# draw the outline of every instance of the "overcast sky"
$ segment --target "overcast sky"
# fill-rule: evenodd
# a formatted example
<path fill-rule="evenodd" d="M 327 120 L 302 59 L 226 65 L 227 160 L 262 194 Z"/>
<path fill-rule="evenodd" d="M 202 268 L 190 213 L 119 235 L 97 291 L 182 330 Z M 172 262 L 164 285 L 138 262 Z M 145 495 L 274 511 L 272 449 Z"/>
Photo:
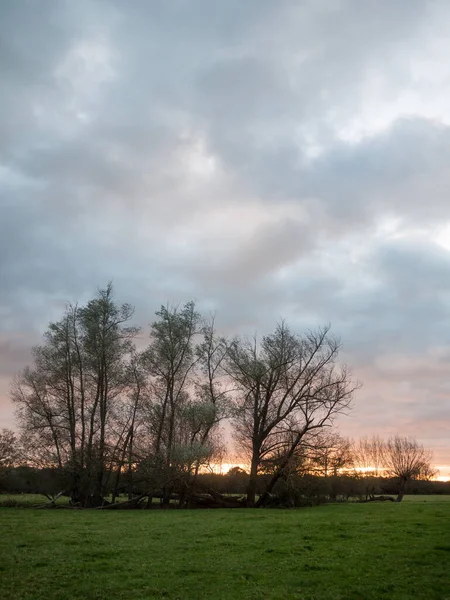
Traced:
<path fill-rule="evenodd" d="M 344 344 L 343 357 L 365 386 L 355 396 L 353 414 L 340 422 L 343 434 L 414 435 L 433 451 L 442 476 L 450 476 L 450 55 L 450 3 L 446 0 L 215 0 L 0 0 L 0 427 L 15 424 L 7 390 L 12 376 L 29 362 L 31 345 L 39 342 L 49 320 L 60 316 L 66 301 L 84 301 L 113 278 L 118 298 L 136 305 L 136 321 L 145 326 L 160 303 L 197 300 L 201 308 L 217 310 L 217 323 L 226 331 L 268 332 L 282 316 L 297 330 L 329 322 Z"/>

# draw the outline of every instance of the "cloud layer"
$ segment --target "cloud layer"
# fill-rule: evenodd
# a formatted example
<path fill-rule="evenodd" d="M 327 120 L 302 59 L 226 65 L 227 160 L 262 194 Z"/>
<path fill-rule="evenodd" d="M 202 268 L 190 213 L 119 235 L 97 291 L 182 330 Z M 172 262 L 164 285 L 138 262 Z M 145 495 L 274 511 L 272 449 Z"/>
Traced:
<path fill-rule="evenodd" d="M 447 1 L 400 0 L 390 5 L 374 1 L 335 0 L 212 2 L 206 0 L 138 1 L 50 0 L 42 4 L 20 0 L 2 4 L 0 17 L 2 113 L 0 119 L 0 381 L 2 425 L 11 425 L 14 417 L 7 397 L 9 380 L 29 359 L 29 349 L 67 301 L 83 300 L 112 277 L 119 297 L 136 304 L 138 321 L 147 323 L 160 302 L 196 299 L 204 308 L 217 310 L 219 322 L 225 330 L 267 331 L 282 316 L 298 329 L 329 321 L 343 340 L 345 359 L 365 384 L 355 400 L 355 411 L 340 425 L 347 434 L 407 432 L 435 449 L 435 460 L 450 477 L 450 378 L 450 204 L 447 197 L 450 181 L 450 80 L 446 58 L 450 49 L 447 27 L 450 11 Z"/>

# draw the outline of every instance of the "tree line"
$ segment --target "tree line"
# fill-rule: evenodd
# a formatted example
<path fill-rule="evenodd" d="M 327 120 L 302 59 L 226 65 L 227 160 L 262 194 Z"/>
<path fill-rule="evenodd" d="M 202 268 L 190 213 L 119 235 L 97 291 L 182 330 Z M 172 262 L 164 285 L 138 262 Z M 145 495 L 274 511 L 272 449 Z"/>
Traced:
<path fill-rule="evenodd" d="M 318 466 L 336 475 L 349 466 L 348 440 L 326 434 L 336 416 L 349 410 L 354 391 L 359 387 L 346 366 L 338 363 L 340 343 L 326 326 L 298 335 L 283 320 L 271 334 L 250 339 L 240 335 L 230 339 L 218 334 L 214 317 L 204 319 L 192 301 L 177 307 L 162 306 L 150 326 L 149 341 L 144 349 L 137 348 L 143 330 L 132 325 L 133 309 L 129 304 L 116 304 L 111 283 L 83 306 L 69 305 L 60 320 L 49 324 L 42 343 L 33 349 L 33 362 L 13 380 L 11 394 L 19 421 L 21 461 L 29 466 L 56 473 L 73 506 L 90 507 L 105 506 L 107 494 L 114 498 L 126 488 L 129 506 L 153 506 L 156 496 L 164 508 L 175 500 L 180 507 L 206 505 L 229 506 L 269 506 L 282 488 Z M 430 476 L 430 457 L 417 442 L 396 436 L 386 443 L 375 438 L 362 444 L 359 455 L 366 453 L 370 468 L 385 466 L 400 479 L 399 499 L 410 479 Z M 241 461 L 249 464 L 244 497 L 225 496 L 209 485 L 203 476 L 208 467 L 220 462 L 225 451 L 224 430 L 230 432 Z M 0 437 L 0 453 L 7 448 L 13 434 L 6 432 Z M 402 476 L 397 467 L 401 462 Z"/>

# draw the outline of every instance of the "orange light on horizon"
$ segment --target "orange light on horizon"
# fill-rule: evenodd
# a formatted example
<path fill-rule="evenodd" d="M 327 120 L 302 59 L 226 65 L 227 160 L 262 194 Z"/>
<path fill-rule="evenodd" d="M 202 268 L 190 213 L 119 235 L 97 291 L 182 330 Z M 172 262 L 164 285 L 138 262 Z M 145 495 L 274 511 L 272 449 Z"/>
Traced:
<path fill-rule="evenodd" d="M 226 475 L 232 468 L 238 467 L 248 473 L 251 465 L 244 463 L 213 463 L 201 470 L 200 472 Z M 367 475 L 373 474 L 376 476 L 383 476 L 384 468 L 366 467 L 355 467 L 353 468 L 343 468 L 338 471 L 341 474 L 356 472 L 362 475 L 369 474 Z M 439 475 L 431 481 L 450 482 L 450 471 L 445 475 Z M 449 468 L 445 465 L 444 469 L 445 471 Z"/>
<path fill-rule="evenodd" d="M 238 467 L 244 470 L 248 471 L 248 465 L 241 463 L 216 463 L 210 465 L 206 470 L 206 472 L 212 472 L 216 474 L 225 474 L 229 472 L 233 468 Z"/>

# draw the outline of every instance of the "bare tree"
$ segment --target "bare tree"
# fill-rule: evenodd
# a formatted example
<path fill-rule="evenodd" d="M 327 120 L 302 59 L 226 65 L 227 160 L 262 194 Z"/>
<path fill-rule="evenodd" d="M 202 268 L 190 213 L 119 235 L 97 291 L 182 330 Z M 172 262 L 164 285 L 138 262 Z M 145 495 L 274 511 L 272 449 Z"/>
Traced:
<path fill-rule="evenodd" d="M 384 468 L 387 474 L 398 479 L 399 484 L 398 493 L 396 501 L 401 502 L 405 494 L 407 487 L 409 481 L 422 478 L 431 478 L 435 473 L 431 465 L 432 456 L 431 452 L 427 450 L 415 439 L 395 435 L 382 444 L 381 451 Z"/>
<path fill-rule="evenodd" d="M 19 456 L 18 440 L 14 431 L 5 428 L 0 431 L 0 470 L 7 468 L 12 467 Z"/>
<path fill-rule="evenodd" d="M 151 324 L 151 342 L 143 357 L 150 380 L 151 402 L 148 406 L 147 422 L 152 439 L 152 446 L 148 463 L 152 475 L 150 479 L 163 490 L 163 506 L 168 506 L 175 481 L 180 474 L 179 464 L 182 456 L 190 464 L 192 455 L 184 446 L 186 441 L 186 428 L 180 427 L 190 412 L 192 418 L 191 395 L 196 383 L 195 368 L 199 360 L 195 350 L 195 338 L 201 331 L 200 314 L 196 311 L 194 302 L 189 302 L 181 308 L 162 307 L 156 314 L 158 319 Z M 152 492 L 147 503 L 151 504 Z"/>
<path fill-rule="evenodd" d="M 312 440 L 309 444 L 309 452 L 310 460 L 313 466 L 313 472 L 324 477 L 332 476 L 337 477 L 343 469 L 350 470 L 354 464 L 354 456 L 351 441 L 347 438 L 342 437 L 338 432 L 330 432 L 321 430 Z"/>
<path fill-rule="evenodd" d="M 304 460 L 312 438 L 348 407 L 355 387 L 346 368 L 338 365 L 339 342 L 331 336 L 328 327 L 298 337 L 283 323 L 259 342 L 237 338 L 229 342 L 217 336 L 213 317 L 209 322 L 203 321 L 193 302 L 177 307 L 161 307 L 151 327 L 149 347 L 139 355 L 135 352 L 134 339 L 139 329 L 127 325 L 134 312 L 128 304 L 117 306 L 111 284 L 83 307 L 69 305 L 62 319 L 50 325 L 44 337 L 44 343 L 33 350 L 34 364 L 22 372 L 13 386 L 12 397 L 16 405 L 29 463 L 54 468 L 64 475 L 72 501 L 81 506 L 102 506 L 107 491 L 112 491 L 113 500 L 126 485 L 131 505 L 146 498 L 151 507 L 153 495 L 159 496 L 166 507 L 175 493 L 183 506 L 200 490 L 199 470 L 213 463 L 223 451 L 220 422 L 231 415 L 241 452 L 247 452 L 251 464 L 246 505 L 255 506 L 258 474 L 264 469 L 266 485 L 256 505 L 263 505 L 279 479 L 290 469 Z M 345 462 L 335 442 L 323 456 L 325 472 L 339 470 Z M 230 503 L 214 491 L 202 489 L 202 503 L 215 501 L 223 506 Z"/>
<path fill-rule="evenodd" d="M 121 480 L 125 475 L 129 501 L 133 499 L 133 489 L 134 473 L 137 462 L 135 451 L 135 440 L 139 437 L 143 422 L 143 411 L 145 403 L 148 398 L 148 392 L 147 381 L 142 363 L 142 354 L 132 352 L 126 378 L 128 382 L 129 390 L 123 402 L 116 410 L 116 443 L 109 461 L 110 472 L 115 471 L 114 481 L 112 489 L 112 503 L 114 503 L 118 494 Z"/>
<path fill-rule="evenodd" d="M 349 407 L 352 394 L 356 387 L 345 366 L 338 368 L 337 359 L 340 346 L 339 341 L 329 335 L 329 326 L 310 332 L 301 337 L 292 333 L 283 321 L 271 335 L 264 336 L 259 345 L 256 339 L 248 341 L 237 338 L 228 344 L 225 365 L 225 369 L 237 389 L 236 409 L 234 418 L 237 440 L 250 459 L 250 477 L 247 495 L 247 505 L 255 505 L 258 473 L 263 463 L 276 455 L 278 459 L 276 467 L 256 505 L 262 506 L 295 454 L 307 434 L 330 424 L 335 416 Z"/>
<path fill-rule="evenodd" d="M 354 445 L 355 465 L 363 474 L 371 475 L 378 477 L 383 467 L 383 441 L 377 436 L 359 438 L 361 439 Z"/>
<path fill-rule="evenodd" d="M 356 471 L 361 477 L 362 486 L 366 500 L 375 499 L 375 495 L 380 492 L 380 483 L 379 478 L 383 472 L 383 447 L 384 443 L 379 436 L 375 435 L 371 437 L 361 437 L 353 446 L 354 464 Z"/>
<path fill-rule="evenodd" d="M 192 301 L 181 307 L 162 307 L 155 315 L 159 318 L 151 324 L 151 343 L 143 355 L 143 362 L 147 371 L 149 392 L 144 411 L 145 415 L 147 450 L 141 445 L 142 464 L 147 473 L 149 485 L 148 506 L 152 501 L 152 496 L 158 489 L 162 494 L 162 505 L 167 506 L 171 496 L 176 492 L 179 496 L 181 505 L 188 503 L 190 491 L 196 481 L 199 469 L 213 459 L 220 447 L 218 424 L 226 414 L 226 393 L 220 381 L 222 373 L 221 367 L 226 349 L 215 333 L 214 318 L 207 322 L 203 321 Z"/>
<path fill-rule="evenodd" d="M 215 329 L 215 319 L 213 315 L 209 321 L 204 323 L 202 329 L 203 341 L 197 345 L 196 352 L 198 359 L 199 372 L 196 387 L 196 394 L 195 411 L 203 416 L 192 430 L 192 439 L 197 439 L 202 445 L 207 444 L 213 433 L 217 433 L 217 427 L 222 420 L 230 415 L 230 404 L 229 399 L 230 389 L 225 386 L 223 381 L 224 377 L 223 365 L 225 360 L 227 349 L 223 340 L 217 337 Z M 220 449 L 216 444 L 216 450 Z M 198 465 L 195 472 L 198 473 Z"/>
<path fill-rule="evenodd" d="M 59 322 L 51 323 L 44 337 L 44 344 L 33 349 L 34 364 L 23 371 L 12 386 L 12 398 L 15 403 L 22 431 L 26 433 L 31 460 L 36 454 L 35 448 L 40 449 L 47 463 L 67 473 L 72 501 L 86 506 L 101 504 L 114 455 L 122 441 L 123 433 L 117 434 L 116 417 L 129 387 L 127 362 L 133 350 L 133 338 L 139 330 L 124 325 L 132 316 L 133 310 L 127 303 L 117 307 L 113 299 L 113 292 L 111 284 L 83 307 L 69 305 L 64 316 Z"/>

